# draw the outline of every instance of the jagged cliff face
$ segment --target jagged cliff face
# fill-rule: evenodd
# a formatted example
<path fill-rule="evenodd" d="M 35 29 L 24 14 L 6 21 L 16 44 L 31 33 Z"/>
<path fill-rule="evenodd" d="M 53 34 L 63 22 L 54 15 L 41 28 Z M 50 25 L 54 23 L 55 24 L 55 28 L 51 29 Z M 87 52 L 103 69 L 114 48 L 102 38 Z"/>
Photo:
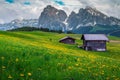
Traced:
<path fill-rule="evenodd" d="M 65 11 L 61 10 L 55 8 L 50 5 L 48 5 L 48 6 L 44 8 L 42 13 L 40 14 L 39 19 L 32 19 L 28 20 L 22 19 L 24 20 L 14 20 L 9 23 L 5 24 L 0 24 L 0 30 L 8 30 L 17 28 L 25 26 L 30 26 L 38 28 L 46 28 L 50 30 L 54 30 L 58 31 L 61 30 L 65 32 L 68 31 L 70 31 L 74 33 L 82 33 L 80 34 L 89 33 L 103 33 L 108 34 L 112 32 L 119 31 L 120 31 L 120 19 L 114 18 L 115 17 L 110 17 L 106 15 L 94 8 L 89 7 L 83 8 L 80 9 L 78 13 L 72 12 L 68 17 L 67 14 L 66 15 Z"/>
<path fill-rule="evenodd" d="M 81 28 L 86 27 L 99 25 L 108 26 L 120 25 L 120 20 L 116 18 L 112 17 L 109 17 L 106 15 L 97 10 L 97 9 L 89 7 L 83 8 L 80 9 L 78 13 L 72 12 L 71 13 L 67 18 L 67 14 L 62 10 L 59 10 L 49 5 L 45 8 L 44 9 L 39 18 L 39 27 L 51 29 L 49 30 L 58 30 L 67 31 L 71 31 L 75 33 L 77 33 L 81 31 Z"/>
<path fill-rule="evenodd" d="M 113 17 L 109 17 L 106 15 L 97 10 L 90 7 L 86 7 L 85 9 L 81 8 L 79 11 L 79 13 L 72 12 L 69 17 L 67 21 L 69 25 L 69 27 L 73 27 L 73 29 L 75 29 L 81 27 L 88 26 L 103 25 L 120 25 L 120 20 Z"/>
<path fill-rule="evenodd" d="M 51 29 L 49 30 L 64 30 L 66 26 L 65 26 L 64 22 L 67 17 L 67 15 L 63 10 L 59 10 L 49 5 L 43 10 L 43 11 L 40 16 L 39 19 L 39 27 Z"/>

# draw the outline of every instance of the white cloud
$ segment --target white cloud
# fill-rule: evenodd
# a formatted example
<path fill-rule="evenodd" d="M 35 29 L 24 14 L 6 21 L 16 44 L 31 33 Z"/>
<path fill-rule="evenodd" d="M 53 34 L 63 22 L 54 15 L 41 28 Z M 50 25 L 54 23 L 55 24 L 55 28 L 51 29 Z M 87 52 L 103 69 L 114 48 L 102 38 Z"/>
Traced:
<path fill-rule="evenodd" d="M 120 18 L 120 12 L 119 14 L 120 8 L 120 0 L 59 0 L 63 2 L 64 2 L 65 5 L 64 6 L 60 6 L 60 5 L 55 3 L 54 0 L 15 0 L 15 2 L 13 3 L 8 3 L 4 1 L 6 0 L 0 0 L 0 5 L 3 7 L 0 7 L 0 23 L 6 22 L 10 22 L 11 20 L 19 18 L 20 19 L 24 18 L 26 19 L 30 18 L 28 19 L 33 18 L 39 18 L 40 14 L 47 5 L 52 5 L 57 8 L 60 9 L 62 9 L 66 11 L 68 15 L 71 11 L 75 10 L 73 11 L 78 12 L 79 9 L 83 7 L 88 6 L 97 7 L 95 8 L 110 16 L 114 16 L 118 18 Z M 31 3 L 27 5 L 24 4 L 24 3 L 26 1 Z"/>
<path fill-rule="evenodd" d="M 0 23 L 3 24 L 5 22 L 1 19 L 0 18 Z"/>

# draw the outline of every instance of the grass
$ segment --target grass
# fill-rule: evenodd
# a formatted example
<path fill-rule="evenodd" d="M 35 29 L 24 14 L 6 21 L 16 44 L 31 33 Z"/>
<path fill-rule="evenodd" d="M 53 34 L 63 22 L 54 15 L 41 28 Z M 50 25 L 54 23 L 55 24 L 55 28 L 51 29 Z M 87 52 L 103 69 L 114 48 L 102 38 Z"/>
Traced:
<path fill-rule="evenodd" d="M 47 32 L 36 31 L 30 32 L 6 32 L 0 31 L 0 80 L 120 80 L 120 44 L 116 43 L 111 43 L 110 41 L 107 45 L 108 51 L 104 52 L 99 52 L 85 51 L 81 49 L 77 48 L 77 45 L 71 45 L 63 44 L 58 42 L 59 39 L 64 37 L 65 36 L 71 36 L 77 39 L 76 42 L 81 46 L 82 42 L 80 39 L 81 35 L 77 34 L 62 34 Z M 109 38 L 113 40 L 120 40 L 120 38 L 110 36 Z"/>

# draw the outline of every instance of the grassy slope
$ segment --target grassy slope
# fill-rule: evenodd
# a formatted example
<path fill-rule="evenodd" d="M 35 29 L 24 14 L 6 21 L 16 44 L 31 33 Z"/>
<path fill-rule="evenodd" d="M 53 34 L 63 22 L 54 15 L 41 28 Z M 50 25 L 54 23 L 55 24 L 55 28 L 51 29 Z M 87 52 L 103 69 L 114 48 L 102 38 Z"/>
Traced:
<path fill-rule="evenodd" d="M 68 45 L 59 43 L 58 40 L 63 37 L 68 35 L 73 37 L 77 39 L 77 44 L 82 44 L 82 41 L 79 40 L 81 36 L 82 35 L 74 34 L 65 34 L 51 33 L 35 31 L 36 32 L 0 32 L 0 58 L 1 56 L 0 63 L 0 80 L 6 80 L 10 79 L 15 80 L 108 80 L 112 80 L 117 79 L 115 80 L 120 80 L 120 44 L 116 43 L 109 43 L 107 44 L 108 48 L 108 52 L 98 52 L 86 51 L 77 48 L 77 45 Z M 114 37 L 110 37 L 110 39 L 116 40 L 120 40 L 119 38 Z"/>

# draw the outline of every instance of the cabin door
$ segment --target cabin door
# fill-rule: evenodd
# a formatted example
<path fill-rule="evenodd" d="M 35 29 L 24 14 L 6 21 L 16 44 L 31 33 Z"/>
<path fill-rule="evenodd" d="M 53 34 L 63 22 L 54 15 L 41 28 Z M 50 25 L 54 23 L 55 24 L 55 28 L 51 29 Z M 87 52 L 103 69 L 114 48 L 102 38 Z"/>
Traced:
<path fill-rule="evenodd" d="M 86 47 L 85 50 L 87 51 L 91 51 L 93 49 L 90 47 Z"/>

